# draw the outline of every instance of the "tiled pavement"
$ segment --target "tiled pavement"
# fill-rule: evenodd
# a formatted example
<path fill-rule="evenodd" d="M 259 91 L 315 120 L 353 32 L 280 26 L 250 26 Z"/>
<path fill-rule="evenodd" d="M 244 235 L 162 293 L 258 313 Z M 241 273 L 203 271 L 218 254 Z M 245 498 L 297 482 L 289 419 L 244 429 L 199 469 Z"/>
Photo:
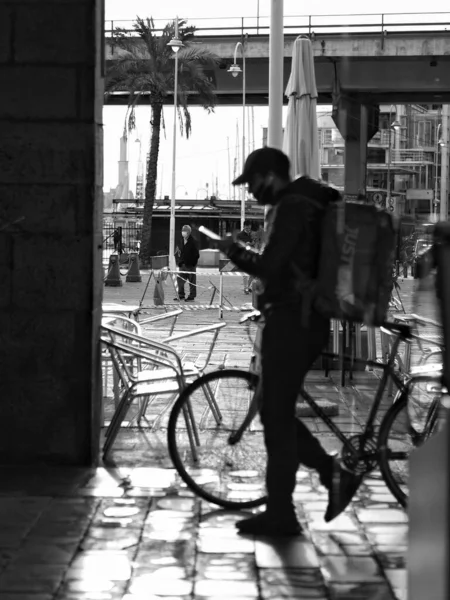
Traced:
<path fill-rule="evenodd" d="M 193 496 L 176 475 L 168 457 L 164 431 L 124 429 L 119 435 L 112 457 L 113 463 L 94 469 L 1 469 L 0 510 L 0 600 L 95 600 L 218 599 L 265 599 L 294 598 L 338 600 L 389 600 L 406 598 L 405 558 L 408 532 L 407 518 L 377 474 L 365 479 L 356 499 L 344 514 L 328 525 L 323 520 L 327 497 L 315 474 L 304 469 L 299 471 L 295 499 L 305 535 L 293 540 L 255 539 L 238 535 L 233 523 L 243 514 L 224 511 Z M 352 385 L 340 389 L 338 373 L 326 380 L 321 372 L 314 372 L 307 380 L 313 395 L 339 403 L 341 425 L 347 430 L 357 432 L 368 408 L 376 379 L 373 373 L 357 373 Z M 236 324 L 240 314 L 226 312 L 224 316 L 229 325 L 221 333 L 213 359 L 213 366 L 220 364 L 248 366 L 251 345 L 243 326 Z M 105 288 L 105 300 L 139 303 L 143 284 L 125 284 L 123 288 Z M 192 311 L 180 317 L 176 331 L 216 321 L 216 311 Z M 326 447 L 332 448 L 332 439 L 312 417 L 308 422 Z M 240 289 L 240 279 L 236 278 L 234 286 L 229 292 L 233 304 L 247 301 Z M 202 353 L 203 346 L 189 346 L 189 353 Z"/>

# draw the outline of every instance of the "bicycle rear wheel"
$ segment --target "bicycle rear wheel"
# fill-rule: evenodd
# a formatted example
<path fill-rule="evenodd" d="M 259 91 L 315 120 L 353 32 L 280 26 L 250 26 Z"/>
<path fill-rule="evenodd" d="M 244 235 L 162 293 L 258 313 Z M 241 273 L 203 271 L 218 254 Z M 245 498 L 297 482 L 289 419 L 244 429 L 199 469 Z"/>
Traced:
<path fill-rule="evenodd" d="M 440 401 L 440 393 L 434 393 L 428 389 L 428 382 L 421 382 L 408 392 L 399 392 L 393 404 L 387 412 L 381 424 L 378 442 L 381 472 L 389 489 L 402 506 L 406 507 L 408 503 L 409 458 L 411 453 L 438 432 L 443 421 L 444 411 Z"/>
<path fill-rule="evenodd" d="M 225 369 L 210 373 L 196 380 L 181 393 L 171 412 L 168 427 L 168 445 L 171 458 L 180 476 L 190 489 L 206 500 L 225 508 L 251 508 L 265 503 L 265 485 L 266 453 L 263 436 L 263 430 L 258 416 L 252 420 L 237 441 L 233 436 L 243 423 L 255 394 L 258 382 L 258 375 L 237 369 Z"/>

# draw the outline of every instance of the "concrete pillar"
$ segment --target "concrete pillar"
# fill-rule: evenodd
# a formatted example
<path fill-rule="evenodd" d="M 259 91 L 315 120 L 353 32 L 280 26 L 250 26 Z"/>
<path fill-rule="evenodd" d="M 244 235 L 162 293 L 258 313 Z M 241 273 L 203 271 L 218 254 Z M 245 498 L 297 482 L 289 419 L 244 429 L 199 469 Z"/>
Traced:
<path fill-rule="evenodd" d="M 355 199 L 361 195 L 365 197 L 366 193 L 367 165 L 367 143 L 371 139 L 378 129 L 378 122 L 379 108 L 362 104 L 357 100 L 347 96 L 342 96 L 333 108 L 333 119 L 345 141 L 345 173 L 344 194 L 349 199 Z"/>
<path fill-rule="evenodd" d="M 0 96 L 0 307 L 0 464 L 91 464 L 96 461 L 99 433 L 101 386 L 98 334 L 101 315 L 102 281 L 101 251 L 102 181 L 103 29 L 104 9 L 102 0 L 79 0 L 75 2 L 56 0 L 16 0 L 12 2 L 0 2 L 0 76 L 3 92 Z"/>
<path fill-rule="evenodd" d="M 421 600 L 425 598 L 436 600 L 447 600 L 450 596 L 450 464 L 450 439 L 449 422 L 447 417 L 447 422 L 440 432 L 412 453 L 410 458 L 409 485 L 410 498 L 409 505 L 409 514 L 408 573 L 408 600 Z M 436 254 L 438 266 L 436 280 L 436 287 L 442 319 L 444 341 L 443 372 L 443 384 L 450 391 L 450 354 L 447 349 L 450 345 L 450 281 L 448 275 L 450 268 L 450 223 L 437 223 L 435 235 L 437 249 Z"/>

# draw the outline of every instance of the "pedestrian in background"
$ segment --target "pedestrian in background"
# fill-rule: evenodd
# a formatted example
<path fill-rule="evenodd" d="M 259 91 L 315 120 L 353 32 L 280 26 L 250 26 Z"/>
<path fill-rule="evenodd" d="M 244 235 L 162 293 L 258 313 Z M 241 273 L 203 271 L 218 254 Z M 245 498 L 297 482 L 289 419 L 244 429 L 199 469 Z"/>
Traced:
<path fill-rule="evenodd" d="M 180 270 L 186 272 L 181 274 L 177 277 L 178 297 L 174 300 L 181 300 L 186 299 L 186 301 L 194 301 L 196 296 L 196 268 L 199 258 L 199 251 L 196 243 L 191 234 L 191 227 L 188 225 L 184 225 L 181 232 L 183 238 L 179 248 L 178 266 Z M 189 283 L 188 293 L 188 297 L 185 299 L 185 283 Z"/>
<path fill-rule="evenodd" d="M 241 242 L 245 247 L 254 247 L 255 243 L 254 238 L 252 235 L 251 223 L 250 220 L 245 220 L 244 223 L 243 230 L 238 233 L 236 237 L 237 241 Z M 247 294 L 251 293 L 251 284 L 254 279 L 254 277 L 250 275 L 244 275 L 243 280 L 244 289 L 244 293 Z"/>

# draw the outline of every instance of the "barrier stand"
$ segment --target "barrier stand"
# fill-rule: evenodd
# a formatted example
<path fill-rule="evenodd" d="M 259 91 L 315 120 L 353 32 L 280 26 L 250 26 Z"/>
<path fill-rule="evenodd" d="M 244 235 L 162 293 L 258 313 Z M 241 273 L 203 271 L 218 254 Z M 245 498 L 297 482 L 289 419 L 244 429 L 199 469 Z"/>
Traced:
<path fill-rule="evenodd" d="M 220 289 L 218 289 L 216 285 L 210 280 L 209 281 L 210 284 L 213 289 L 213 292 L 210 301 L 209 306 L 213 305 L 213 300 L 215 296 L 216 292 L 218 293 L 220 298 Z M 222 294 L 223 301 L 227 303 L 231 308 L 234 308 L 231 302 Z"/>
<path fill-rule="evenodd" d="M 162 273 L 160 270 L 155 276 L 154 302 L 155 306 L 163 305 L 165 304 L 164 291 L 162 283 Z"/>

